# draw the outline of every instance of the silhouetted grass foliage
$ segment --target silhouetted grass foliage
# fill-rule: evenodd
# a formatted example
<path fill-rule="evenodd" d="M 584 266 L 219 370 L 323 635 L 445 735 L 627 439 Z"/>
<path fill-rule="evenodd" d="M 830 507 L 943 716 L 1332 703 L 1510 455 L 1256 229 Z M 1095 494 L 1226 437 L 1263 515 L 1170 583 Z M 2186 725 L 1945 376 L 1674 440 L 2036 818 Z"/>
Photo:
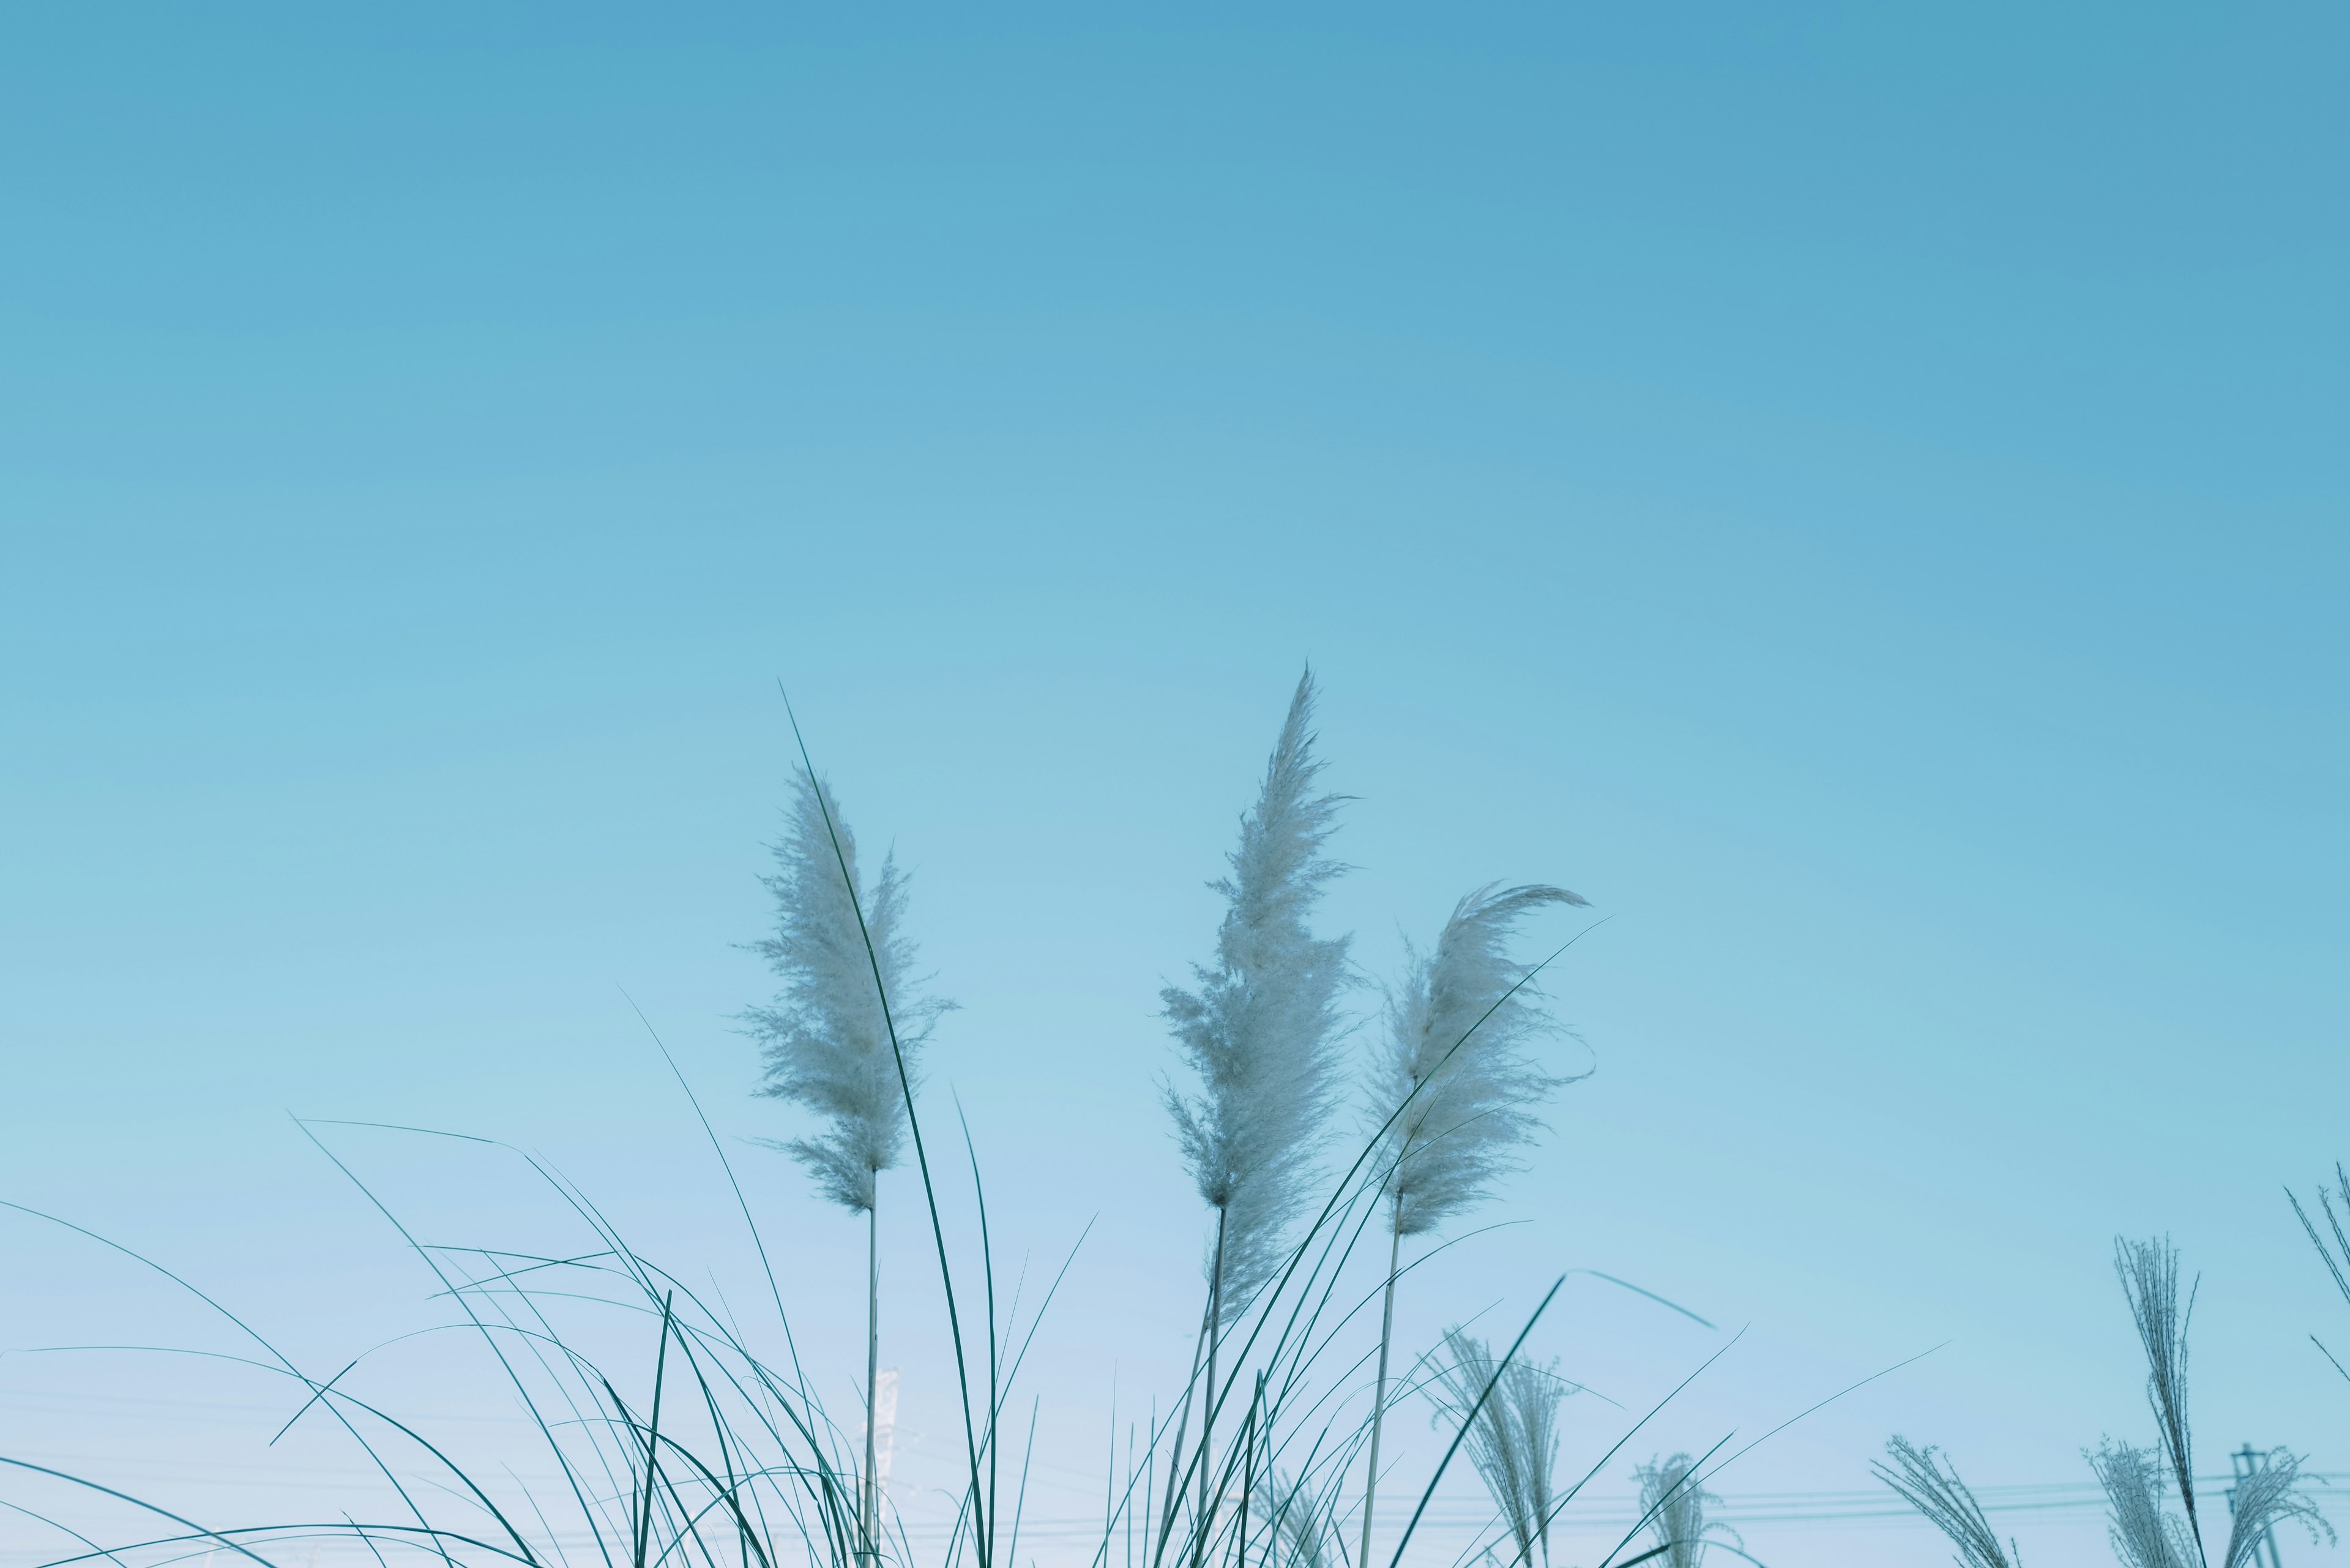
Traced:
<path fill-rule="evenodd" d="M 2114 1264 L 2147 1369 L 2147 1397 L 2158 1440 L 2144 1447 L 2107 1438 L 2084 1456 L 2107 1496 L 2109 1542 L 2122 1568 L 2208 1568 L 2199 1513 L 2188 1396 L 2188 1335 L 2198 1283 L 2190 1281 L 2181 1300 L 2178 1251 L 2168 1239 L 2116 1238 Z M 2003 1550 L 1973 1495 L 1936 1451 L 1895 1436 L 1887 1445 L 1892 1465 L 1877 1464 L 1876 1473 L 1950 1539 L 1961 1568 L 2019 1568 L 2012 1540 Z M 2230 1497 L 2231 1521 L 2220 1568 L 2251 1568 L 2260 1545 L 2279 1524 L 2298 1521 L 2315 1540 L 2334 1533 L 2303 1488 L 2303 1459 L 2282 1447 L 2260 1457 L 2250 1476 L 2240 1476 Z M 2167 1505 L 2174 1495 L 2181 1507 L 2176 1514 Z"/>
<path fill-rule="evenodd" d="M 352 1123 L 302 1123 L 312 1141 L 400 1238 L 526 1426 L 543 1470 L 537 1481 L 463 1454 L 361 1387 L 351 1365 L 319 1376 L 180 1273 L 140 1257 L 244 1335 L 250 1352 L 228 1358 L 285 1385 L 288 1419 L 339 1433 L 377 1478 L 369 1497 L 293 1521 L 198 1521 L 90 1477 L 0 1456 L 0 1470 L 68 1491 L 109 1518 L 0 1499 L 73 1543 L 47 1564 L 161 1568 L 205 1555 L 275 1568 L 308 1568 L 321 1551 L 371 1568 L 858 1568 L 873 1561 L 983 1568 L 1017 1563 L 1029 1442 L 1007 1457 L 1004 1419 L 1060 1281 L 1024 1320 L 1001 1313 L 984 1185 L 967 1127 L 968 1192 L 949 1193 L 920 1108 L 915 1056 L 941 1005 L 915 997 L 901 881 L 889 866 L 868 882 L 803 744 L 803 774 L 776 881 L 780 934 L 763 950 L 785 983 L 776 1006 L 753 1017 L 770 1050 L 771 1085 L 830 1120 L 826 1135 L 788 1145 L 834 1201 L 874 1218 L 874 1176 L 910 1150 L 943 1298 L 938 1334 L 955 1367 L 960 1465 L 943 1542 L 920 1553 L 873 1484 L 870 1332 L 862 1434 L 843 1430 L 799 1360 L 770 1251 L 707 1117 L 678 1075 L 733 1195 L 774 1314 L 754 1335 L 727 1306 L 630 1243 L 585 1191 L 539 1158 L 477 1138 L 520 1162 L 578 1228 L 576 1245 L 532 1251 L 425 1242 L 328 1141 Z M 1471 895 L 1405 1011 L 1410 1058 L 1342 1172 L 1321 1163 L 1341 944 L 1314 937 L 1304 918 L 1335 866 L 1320 855 L 1337 798 L 1315 791 L 1311 677 L 1301 682 L 1232 866 L 1217 962 L 1167 1006 L 1203 1093 L 1175 1103 L 1183 1153 L 1204 1199 L 1245 1233 L 1211 1274 L 1202 1355 L 1151 1427 L 1113 1459 L 1093 1568 L 1369 1568 L 1370 1533 L 1349 1557 L 1346 1480 L 1376 1430 L 1365 1371 L 1387 1343 L 1378 1303 L 1392 1301 L 1399 1235 L 1479 1199 L 1533 1123 L 1515 1097 L 1554 1081 L 1523 1050 L 1550 1028 L 1533 988 L 1550 963 L 1511 960 L 1501 940 L 1522 914 L 1581 899 L 1542 885 Z M 1590 1469 L 1563 1484 L 1555 1475 L 1561 1380 L 1520 1356 L 1567 1276 L 1563 1272 L 1501 1354 L 1456 1331 L 1441 1365 L 1420 1364 L 1450 1438 L 1385 1555 L 1394 1568 L 1412 1552 L 1431 1501 L 1463 1451 L 1496 1501 L 1492 1526 L 1463 1557 L 1531 1568 L 1561 1512 L 1725 1347 L 1625 1429 Z M 1707 1495 L 1727 1441 L 1643 1479 L 1641 1514 L 1597 1568 L 1692 1562 Z M 1353 1267 L 1367 1234 L 1386 1244 Z"/>

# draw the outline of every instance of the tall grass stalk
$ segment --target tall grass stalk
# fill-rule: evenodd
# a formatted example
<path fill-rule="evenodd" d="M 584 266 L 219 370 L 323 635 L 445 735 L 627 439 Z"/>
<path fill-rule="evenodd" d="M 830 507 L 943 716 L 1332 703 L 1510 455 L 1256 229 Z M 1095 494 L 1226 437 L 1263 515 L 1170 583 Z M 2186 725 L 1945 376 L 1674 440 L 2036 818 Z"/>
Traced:
<path fill-rule="evenodd" d="M 1163 1096 L 1189 1174 L 1216 1219 L 1206 1262 L 1207 1297 L 1194 1366 L 1204 1359 L 1192 1562 L 1201 1563 L 1212 1517 L 1207 1459 L 1221 1401 L 1217 1366 L 1225 1334 L 1283 1267 L 1287 1234 L 1306 1199 L 1306 1183 L 1334 1096 L 1335 1046 L 1341 1023 L 1334 1002 L 1345 975 L 1347 941 L 1315 938 L 1307 920 L 1327 883 L 1345 868 L 1323 854 L 1344 798 L 1315 789 L 1324 764 L 1314 755 L 1315 689 L 1310 669 L 1298 682 L 1253 806 L 1243 817 L 1229 875 L 1211 885 L 1227 900 L 1213 964 L 1194 966 L 1194 989 L 1167 988 L 1160 998 L 1182 1059 L 1200 1082 L 1195 1095 L 1168 1087 Z M 1170 1478 L 1162 1546 L 1182 1495 Z M 1180 1452 L 1191 1399 L 1189 1388 L 1175 1445 Z"/>
<path fill-rule="evenodd" d="M 1518 922 L 1548 905 L 1586 906 L 1582 897 L 1555 886 L 1488 884 L 1460 899 L 1430 954 L 1408 951 L 1405 974 L 1387 995 L 1386 1038 L 1376 1106 L 1386 1152 L 1383 1187 L 1388 1233 L 1380 1336 L 1366 1464 L 1358 1562 L 1369 1562 L 1401 1246 L 1405 1237 L 1429 1231 L 1487 1199 L 1497 1178 L 1515 1168 L 1511 1154 L 1542 1128 L 1532 1105 L 1566 1080 L 1542 1071 L 1527 1052 L 1534 1041 L 1558 1031 L 1532 981 L 1531 968 L 1510 958 L 1507 942 Z"/>
<path fill-rule="evenodd" d="M 2119 1238 L 2116 1243 L 2115 1264 L 2148 1367 L 2147 1398 L 2186 1514 L 2187 1534 L 2199 1564 L 2209 1564 L 2202 1545 L 2192 1469 L 2192 1442 L 2187 1406 L 2188 1333 L 2197 1287 L 2191 1284 L 2183 1305 L 2178 1295 L 2178 1252 L 2167 1238 L 2140 1240 Z"/>
<path fill-rule="evenodd" d="M 865 1441 L 858 1512 L 863 1557 L 878 1554 L 879 1505 L 874 1404 L 879 1371 L 879 1268 L 878 1176 L 902 1158 L 920 1056 L 934 1022 L 952 1003 L 917 995 L 916 949 L 906 931 L 907 884 L 890 855 L 876 877 L 860 886 L 856 843 L 828 784 L 810 769 L 794 786 L 784 835 L 773 847 L 775 873 L 762 879 L 775 899 L 775 934 L 753 945 L 782 982 L 775 1002 L 743 1014 L 766 1062 L 763 1096 L 795 1102 L 824 1120 L 819 1134 L 776 1144 L 808 1171 L 822 1197 L 868 1219 L 868 1326 Z"/>

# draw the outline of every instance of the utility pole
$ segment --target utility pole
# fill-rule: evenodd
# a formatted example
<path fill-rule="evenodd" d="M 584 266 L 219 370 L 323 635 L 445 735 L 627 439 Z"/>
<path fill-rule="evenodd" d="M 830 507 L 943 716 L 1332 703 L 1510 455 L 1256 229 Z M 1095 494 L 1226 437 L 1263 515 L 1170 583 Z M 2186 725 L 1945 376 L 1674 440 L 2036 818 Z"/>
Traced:
<path fill-rule="evenodd" d="M 2265 1467 L 2267 1455 L 2255 1451 L 2249 1443 L 2230 1456 L 2231 1469 L 2236 1481 L 2240 1484 Z M 2272 1527 L 2264 1532 L 2262 1543 L 2254 1552 L 2254 1564 L 2265 1563 L 2265 1568 L 2281 1568 L 2281 1562 Z M 2236 1487 L 2230 1487 L 2226 1493 L 2230 1517 L 2236 1512 Z"/>

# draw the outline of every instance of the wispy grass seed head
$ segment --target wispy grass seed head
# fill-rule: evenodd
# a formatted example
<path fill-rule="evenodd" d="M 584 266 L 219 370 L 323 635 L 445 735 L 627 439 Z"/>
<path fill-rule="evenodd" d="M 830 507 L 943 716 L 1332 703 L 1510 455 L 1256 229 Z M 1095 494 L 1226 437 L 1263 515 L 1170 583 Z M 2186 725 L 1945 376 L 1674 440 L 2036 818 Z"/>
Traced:
<path fill-rule="evenodd" d="M 1444 1361 L 1437 1368 L 1431 1388 L 1440 1421 L 1471 1422 L 1463 1449 L 1497 1506 L 1517 1548 L 1514 1564 L 1548 1561 L 1548 1529 L 1555 1508 L 1553 1481 L 1559 1443 L 1556 1412 L 1572 1386 L 1559 1376 L 1555 1367 L 1515 1359 L 1500 1368 L 1488 1345 L 1456 1327 L 1444 1332 Z"/>
<path fill-rule="evenodd" d="M 1511 1154 L 1541 1129 L 1534 1104 L 1568 1080 L 1545 1071 L 1531 1057 L 1530 1046 L 1561 1032 L 1535 986 L 1508 949 L 1516 924 L 1547 905 L 1585 906 L 1579 895 L 1551 886 L 1488 884 L 1460 899 L 1430 953 L 1409 952 L 1405 975 L 1388 993 L 1386 1014 L 1387 1037 L 1376 1110 L 1382 1123 L 1390 1120 L 1386 1186 L 1398 1235 L 1422 1233 L 1488 1198 L 1494 1179 L 1517 1168 Z"/>
<path fill-rule="evenodd" d="M 2296 1520 L 2306 1529 L 2314 1545 L 2321 1539 L 2331 1544 L 2337 1539 L 2313 1500 L 2302 1490 L 2302 1459 L 2281 1447 L 2263 1456 L 2258 1469 L 2237 1481 L 2231 1494 L 2232 1518 L 2223 1568 L 2252 1568 L 2260 1545 L 2273 1528 Z"/>
<path fill-rule="evenodd" d="M 1277 1469 L 1258 1482 L 1253 1505 L 1263 1518 L 1266 1535 L 1262 1560 L 1267 1568 L 1346 1568 L 1345 1548 L 1336 1541 L 1332 1517 L 1336 1500 L 1304 1479 Z"/>
<path fill-rule="evenodd" d="M 1890 1438 L 1886 1449 L 1892 1463 L 1874 1462 L 1872 1471 L 1950 1540 L 1959 1568 L 2022 1568 L 2012 1540 L 2002 1546 L 1979 1503 L 1956 1469 L 1933 1446 L 1920 1447 L 1898 1435 Z"/>
<path fill-rule="evenodd" d="M 2190 1568 L 2201 1559 L 2200 1549 L 2186 1521 L 2162 1506 L 2166 1485 L 2163 1456 L 2156 1449 L 2106 1440 L 2095 1451 L 2084 1454 L 2106 1493 L 2110 1507 L 2109 1537 L 2117 1558 L 2128 1568 Z"/>
<path fill-rule="evenodd" d="M 1346 977 L 1347 940 L 1316 939 L 1307 920 L 1327 883 L 1346 868 L 1323 854 L 1345 797 L 1316 791 L 1323 763 L 1314 754 L 1313 716 L 1316 694 L 1310 670 L 1296 689 L 1254 805 L 1243 818 L 1229 876 L 1211 885 L 1228 900 L 1213 964 L 1194 966 L 1195 989 L 1167 988 L 1160 997 L 1181 1057 L 1200 1080 L 1199 1093 L 1165 1092 L 1184 1160 L 1202 1199 L 1222 1215 L 1222 1320 L 1234 1320 L 1285 1259 L 1284 1234 L 1301 1202 L 1334 1095 L 1335 1050 L 1342 1024 L 1335 1002 Z"/>
<path fill-rule="evenodd" d="M 2183 1305 L 2178 1296 L 2178 1251 L 2165 1238 L 2142 1240 L 2116 1239 L 2115 1263 L 2148 1366 L 2147 1399 L 2186 1512 L 2190 1541 L 2198 1541 L 2194 1556 L 2200 1563 L 2199 1525 L 2193 1481 L 2191 1431 L 2188 1417 L 2188 1332 L 2195 1297 L 2191 1284 Z"/>
<path fill-rule="evenodd" d="M 1694 1476 L 1696 1461 L 1685 1451 L 1636 1468 L 1640 1509 L 1662 1552 L 1656 1560 L 1662 1568 L 1697 1568 L 1711 1534 L 1722 1534 L 1738 1541 L 1739 1537 L 1724 1524 L 1708 1521 L 1708 1509 L 1721 1500 L 1700 1486 Z"/>
<path fill-rule="evenodd" d="M 786 809 L 785 831 L 773 848 L 775 871 L 762 880 L 775 898 L 775 934 L 752 945 L 782 981 L 775 1002 L 743 1014 L 766 1061 L 761 1095 L 797 1103 L 826 1121 L 820 1134 L 775 1144 L 806 1167 L 824 1197 L 857 1213 L 873 1208 L 876 1175 L 899 1162 L 907 1135 L 906 1084 L 919 1084 L 919 1058 L 937 1019 L 952 1002 L 921 996 L 915 946 L 906 930 L 907 879 L 889 855 L 872 880 L 859 884 L 858 846 L 827 782 L 802 777 Z"/>

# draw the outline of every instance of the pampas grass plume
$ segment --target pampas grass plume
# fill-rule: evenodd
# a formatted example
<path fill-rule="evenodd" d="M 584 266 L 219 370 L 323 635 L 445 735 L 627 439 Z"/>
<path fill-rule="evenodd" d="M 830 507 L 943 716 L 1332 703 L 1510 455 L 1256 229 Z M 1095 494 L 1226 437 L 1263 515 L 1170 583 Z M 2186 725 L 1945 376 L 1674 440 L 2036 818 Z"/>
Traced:
<path fill-rule="evenodd" d="M 775 1144 L 806 1168 L 821 1195 L 855 1213 L 873 1208 L 877 1174 L 896 1165 L 903 1152 L 907 1125 L 906 1091 L 899 1075 L 901 1055 L 908 1082 L 919 1083 L 919 1059 L 937 1017 L 953 1003 L 919 996 L 915 946 L 905 931 L 908 882 L 889 856 L 876 877 L 859 887 L 858 846 L 827 782 L 803 776 L 795 788 L 783 836 L 773 847 L 775 871 L 762 880 L 775 898 L 775 934 L 752 945 L 782 981 L 775 1002 L 743 1015 L 762 1047 L 766 1071 L 761 1095 L 798 1104 L 823 1119 L 822 1132 Z"/>
<path fill-rule="evenodd" d="M 1195 989 L 1167 988 L 1160 998 L 1181 1056 L 1201 1085 L 1197 1094 L 1164 1091 L 1185 1164 L 1200 1195 L 1221 1217 L 1220 1330 L 1242 1311 L 1284 1260 L 1284 1237 L 1301 1203 L 1333 1096 L 1334 1053 L 1341 1022 L 1334 1002 L 1344 980 L 1347 941 L 1315 938 L 1307 920 L 1326 883 L 1346 868 L 1322 854 L 1344 797 L 1315 790 L 1324 764 L 1314 755 L 1315 690 L 1310 670 L 1299 681 L 1253 807 L 1243 818 L 1229 876 L 1211 885 L 1228 900 L 1213 964 L 1194 966 Z"/>

